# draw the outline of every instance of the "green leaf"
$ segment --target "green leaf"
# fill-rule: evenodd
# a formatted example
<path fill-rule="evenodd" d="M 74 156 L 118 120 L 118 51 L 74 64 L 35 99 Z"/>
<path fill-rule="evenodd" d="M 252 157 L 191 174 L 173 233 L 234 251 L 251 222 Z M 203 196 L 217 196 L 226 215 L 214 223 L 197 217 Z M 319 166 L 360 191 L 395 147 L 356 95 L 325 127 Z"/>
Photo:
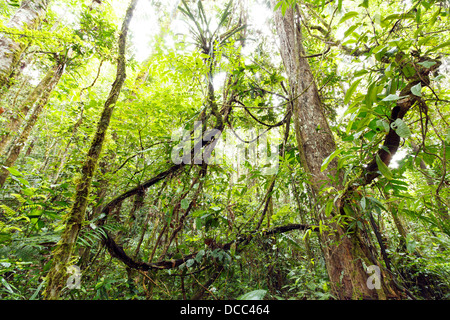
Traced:
<path fill-rule="evenodd" d="M 368 8 L 369 6 L 369 0 L 363 0 L 361 4 L 360 5 L 361 7 Z"/>
<path fill-rule="evenodd" d="M 331 198 L 327 203 L 325 209 L 325 215 L 328 216 L 329 216 L 333 209 L 333 202 L 334 202 Z"/>
<path fill-rule="evenodd" d="M 426 54 L 430 52 L 435 51 L 439 49 L 443 48 L 447 46 L 450 46 L 450 41 L 446 41 L 448 42 L 445 42 L 428 50 L 426 53 Z"/>
<path fill-rule="evenodd" d="M 9 171 L 11 175 L 18 177 L 23 177 L 23 174 L 13 167 L 8 167 L 10 168 L 4 167 L 5 168 Z"/>
<path fill-rule="evenodd" d="M 421 91 L 422 87 L 420 81 L 419 83 L 411 88 L 411 92 L 415 95 L 420 97 L 422 96 Z"/>
<path fill-rule="evenodd" d="M 233 256 L 235 256 L 236 250 L 236 243 L 232 243 L 230 247 L 230 254 Z"/>
<path fill-rule="evenodd" d="M 376 125 L 383 128 L 385 132 L 389 132 L 389 127 L 390 129 L 389 123 L 387 121 L 383 120 L 382 121 L 381 119 L 376 121 Z"/>
<path fill-rule="evenodd" d="M 383 99 L 381 100 L 384 101 L 395 101 L 400 99 L 401 98 L 397 95 L 395 94 L 391 94 L 389 95 Z"/>
<path fill-rule="evenodd" d="M 200 264 L 202 260 L 204 255 L 205 255 L 205 250 L 200 250 L 197 254 L 195 258 L 195 261 Z"/>
<path fill-rule="evenodd" d="M 186 261 L 186 267 L 188 267 L 188 268 L 192 266 L 195 262 L 195 260 L 194 259 L 190 259 Z"/>
<path fill-rule="evenodd" d="M 287 2 L 283 2 L 281 9 L 282 13 L 283 17 L 284 16 L 289 6 Z"/>
<path fill-rule="evenodd" d="M 422 61 L 424 62 L 420 62 L 417 64 L 424 66 L 425 68 L 429 68 L 437 63 L 434 61 Z"/>
<path fill-rule="evenodd" d="M 348 12 L 342 17 L 338 23 L 339 24 L 343 23 L 345 21 L 351 19 L 351 18 L 356 16 L 360 14 L 359 13 L 355 11 L 351 11 L 349 12 Z"/>
<path fill-rule="evenodd" d="M 384 177 L 385 176 L 388 180 L 392 180 L 393 178 L 392 172 L 390 170 L 386 165 L 381 159 L 377 153 L 376 157 L 376 161 L 378 168 Z"/>
<path fill-rule="evenodd" d="M 7 3 L 9 6 L 18 7 L 16 8 L 20 7 L 20 1 L 18 0 L 7 0 Z"/>
<path fill-rule="evenodd" d="M 356 72 L 355 72 L 353 76 L 356 78 L 357 77 L 359 77 L 363 75 L 368 73 L 369 72 L 365 69 L 363 69 L 358 71 Z"/>
<path fill-rule="evenodd" d="M 283 0 L 280 0 L 274 7 L 274 12 L 279 9 L 282 4 L 283 4 Z"/>
<path fill-rule="evenodd" d="M 366 197 L 362 197 L 360 201 L 361 207 L 364 211 L 366 208 Z"/>
<path fill-rule="evenodd" d="M 399 13 L 395 13 L 397 14 L 392 14 L 387 16 L 383 21 L 389 20 L 402 19 L 414 19 L 415 17 L 416 16 L 412 13 L 405 13 L 401 14 Z"/>
<path fill-rule="evenodd" d="M 361 81 L 363 79 L 359 79 L 352 83 L 352 84 L 348 90 L 347 91 L 345 95 L 344 102 L 344 104 L 348 104 L 351 98 L 357 87 Z"/>
<path fill-rule="evenodd" d="M 397 119 L 392 123 L 391 124 L 391 128 L 396 131 L 397 135 L 398 135 L 403 138 L 406 138 L 410 136 L 411 134 L 411 133 L 408 126 L 407 125 L 402 119 Z"/>
<path fill-rule="evenodd" d="M 13 290 L 9 283 L 2 277 L 0 277 L 0 281 L 9 293 L 13 295 L 17 295 Z"/>
<path fill-rule="evenodd" d="M 325 158 L 321 167 L 321 172 L 323 172 L 327 168 L 329 164 L 336 156 L 340 154 L 342 150 L 338 149 L 337 149 L 326 158 Z"/>
<path fill-rule="evenodd" d="M 385 207 L 384 206 L 380 201 L 372 197 L 367 196 L 366 198 L 368 199 L 374 204 L 378 207 L 384 210 L 384 211 L 388 212 L 387 208 Z"/>
<path fill-rule="evenodd" d="M 267 292 L 267 290 L 256 290 L 249 292 L 238 297 L 237 300 L 262 300 L 266 294 Z"/>
<path fill-rule="evenodd" d="M 18 179 L 20 183 L 21 182 L 23 185 L 28 186 L 30 185 L 28 181 L 24 179 L 19 177 Z"/>
<path fill-rule="evenodd" d="M 182 199 L 181 202 L 181 208 L 185 210 L 189 207 L 189 200 L 187 199 Z"/>
<path fill-rule="evenodd" d="M 350 26 L 349 29 L 347 29 L 344 33 L 344 38 L 348 37 L 349 35 L 359 27 L 359 24 L 357 24 Z"/>
<path fill-rule="evenodd" d="M 42 281 L 37 288 L 33 294 L 30 298 L 30 300 L 37 300 L 38 295 L 41 289 L 45 283 L 45 281 Z"/>

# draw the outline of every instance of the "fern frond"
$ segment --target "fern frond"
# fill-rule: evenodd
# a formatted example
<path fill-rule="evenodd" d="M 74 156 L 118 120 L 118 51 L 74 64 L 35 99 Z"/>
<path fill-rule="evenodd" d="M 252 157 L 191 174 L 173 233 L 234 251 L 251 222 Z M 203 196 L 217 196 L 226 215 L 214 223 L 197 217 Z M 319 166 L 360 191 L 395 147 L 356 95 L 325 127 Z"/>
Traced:
<path fill-rule="evenodd" d="M 17 213 L 16 211 L 4 204 L 1 204 L 0 207 L 5 215 L 9 217 L 11 216 L 15 216 Z"/>
<path fill-rule="evenodd" d="M 27 200 L 20 194 L 14 193 L 10 195 L 14 196 L 21 204 L 22 204 L 26 202 Z"/>

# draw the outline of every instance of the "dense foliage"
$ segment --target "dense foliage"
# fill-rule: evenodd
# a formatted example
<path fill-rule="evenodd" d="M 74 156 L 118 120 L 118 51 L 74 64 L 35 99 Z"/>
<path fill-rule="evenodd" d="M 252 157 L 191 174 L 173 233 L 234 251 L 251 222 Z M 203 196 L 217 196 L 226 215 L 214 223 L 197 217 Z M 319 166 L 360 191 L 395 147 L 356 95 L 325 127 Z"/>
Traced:
<path fill-rule="evenodd" d="M 320 234 L 331 231 L 320 216 L 327 216 L 350 232 L 358 228 L 367 244 L 377 254 L 372 258 L 388 272 L 406 299 L 450 299 L 450 128 L 449 5 L 448 1 L 291 0 L 276 1 L 275 9 L 268 0 L 214 1 L 139 1 L 130 26 L 126 55 L 127 76 L 114 110 L 89 192 L 87 207 L 61 294 L 62 299 L 235 299 L 249 292 L 266 299 L 334 299 Z M 7 26 L 23 1 L 0 2 L 0 34 L 26 46 L 18 66 L 0 92 L 1 173 L 6 179 L 0 191 L 0 299 L 42 299 L 54 255 L 70 215 L 81 173 L 116 73 L 119 51 L 118 40 L 128 1 L 68 0 L 50 1 L 39 27 L 20 30 Z M 336 142 L 336 149 L 320 165 L 323 172 L 336 159 L 340 174 L 329 178 L 345 187 L 341 189 L 326 185 L 318 194 L 311 186 L 310 177 L 304 169 L 289 107 L 293 99 L 281 57 L 273 20 L 274 9 L 285 12 L 294 6 L 303 36 L 303 42 L 325 114 Z M 183 131 L 189 143 L 187 150 L 194 146 L 199 120 L 204 131 L 215 128 L 225 133 L 229 147 L 217 163 L 174 163 Z M 373 157 L 380 175 L 368 183 L 362 183 L 340 214 L 334 214 L 341 196 L 361 178 Z M 405 98 L 405 89 L 417 98 L 406 115 L 390 123 L 392 109 Z M 392 129 L 400 138 L 400 147 L 388 165 L 379 150 L 389 153 L 389 145 L 382 145 Z M 63 65 L 63 73 L 53 87 L 44 85 L 44 78 L 54 67 Z M 265 133 L 271 135 L 267 144 L 245 143 Z M 12 150 L 19 150 L 16 161 L 10 162 Z M 262 144 L 256 160 L 250 154 Z M 426 79 L 413 80 L 426 73 Z M 261 161 L 261 155 L 273 161 Z"/>

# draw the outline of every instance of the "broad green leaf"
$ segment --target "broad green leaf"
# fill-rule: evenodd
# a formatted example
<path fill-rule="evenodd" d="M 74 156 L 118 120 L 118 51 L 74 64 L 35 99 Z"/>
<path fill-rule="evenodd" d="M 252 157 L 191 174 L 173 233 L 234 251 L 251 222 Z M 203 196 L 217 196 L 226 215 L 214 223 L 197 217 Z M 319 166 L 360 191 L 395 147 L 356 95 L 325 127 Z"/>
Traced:
<path fill-rule="evenodd" d="M 182 199 L 181 202 L 181 208 L 185 210 L 189 207 L 189 200 L 187 199 Z"/>
<path fill-rule="evenodd" d="M 387 16 L 383 21 L 398 19 L 414 19 L 415 17 L 416 16 L 412 13 L 405 13 L 401 14 L 397 13 L 398 14 L 392 14 Z"/>
<path fill-rule="evenodd" d="M 434 61 L 422 61 L 424 62 L 420 62 L 417 64 L 424 66 L 425 68 L 429 68 L 437 63 Z"/>
<path fill-rule="evenodd" d="M 348 36 L 356 30 L 359 26 L 359 24 L 356 24 L 351 26 L 350 25 L 349 29 L 347 29 L 344 33 L 344 38 L 348 37 Z"/>
<path fill-rule="evenodd" d="M 348 104 L 351 98 L 357 87 L 361 81 L 363 79 L 359 79 L 352 83 L 352 84 L 348 90 L 347 91 L 345 95 L 344 102 L 344 104 Z"/>
<path fill-rule="evenodd" d="M 28 181 L 24 179 L 19 177 L 18 179 L 20 183 L 21 182 L 23 185 L 28 186 L 29 186 L 29 182 Z"/>
<path fill-rule="evenodd" d="M 339 24 L 340 24 L 351 18 L 356 16 L 360 14 L 359 13 L 355 11 L 351 11 L 349 12 L 348 12 L 342 17 L 338 23 Z"/>
<path fill-rule="evenodd" d="M 361 4 L 360 5 L 361 7 L 368 8 L 369 6 L 369 0 L 363 0 Z"/>
<path fill-rule="evenodd" d="M 366 197 L 362 197 L 360 201 L 361 208 L 364 210 L 366 209 Z"/>
<path fill-rule="evenodd" d="M 231 244 L 230 249 L 230 254 L 233 256 L 235 256 L 236 250 L 236 244 L 235 242 Z"/>
<path fill-rule="evenodd" d="M 267 292 L 267 290 L 256 290 L 249 292 L 238 297 L 237 300 L 262 300 L 266 294 Z"/>
<path fill-rule="evenodd" d="M 396 131 L 397 135 L 398 135 L 403 138 L 406 138 L 410 136 L 411 134 L 411 133 L 408 126 L 407 125 L 402 119 L 397 119 L 392 123 L 391 124 L 391 128 Z"/>
<path fill-rule="evenodd" d="M 284 1 L 283 0 L 279 0 L 281 1 L 277 1 L 279 2 L 275 5 L 273 11 L 274 9 L 274 12 L 280 8 L 283 4 Z"/>
<path fill-rule="evenodd" d="M 190 259 L 186 261 L 186 267 L 188 267 L 188 268 L 192 266 L 195 262 L 195 260 L 194 259 Z"/>
<path fill-rule="evenodd" d="M 368 73 L 369 72 L 365 69 L 361 69 L 363 70 L 360 70 L 354 73 L 353 75 L 354 77 L 358 77 Z"/>
<path fill-rule="evenodd" d="M 385 176 L 388 180 L 392 180 L 393 178 L 392 172 L 390 170 L 386 165 L 381 159 L 377 153 L 376 157 L 376 161 L 378 168 L 384 177 Z"/>
<path fill-rule="evenodd" d="M 321 167 L 321 172 L 323 172 L 327 168 L 329 164 L 336 156 L 340 154 L 342 150 L 338 149 L 337 149 L 326 158 L 325 158 Z"/>
<path fill-rule="evenodd" d="M 9 171 L 11 175 L 18 177 L 23 177 L 23 174 L 13 167 L 6 168 L 5 166 L 5 168 Z"/>
<path fill-rule="evenodd" d="M 415 95 L 420 97 L 422 96 L 421 91 L 422 87 L 420 81 L 419 83 L 411 88 L 411 92 Z"/>
<path fill-rule="evenodd" d="M 375 101 L 376 99 L 377 91 L 377 87 L 375 82 L 374 82 L 370 84 L 367 90 L 367 92 L 365 96 L 365 101 L 366 107 L 371 107 Z"/>
<path fill-rule="evenodd" d="M 282 13 L 283 17 L 284 16 L 289 6 L 287 2 L 283 2 L 281 9 Z"/>
<path fill-rule="evenodd" d="M 377 120 L 376 124 L 378 127 L 382 127 L 383 128 L 385 132 L 389 132 L 390 127 L 388 122 L 385 120 L 379 119 L 381 120 Z"/>
<path fill-rule="evenodd" d="M 399 96 L 396 94 L 391 94 L 389 95 L 383 99 L 381 100 L 384 101 L 388 102 L 392 101 L 396 101 L 403 98 L 408 97 L 406 96 Z"/>
<path fill-rule="evenodd" d="M 450 46 L 450 41 L 446 41 L 448 42 L 445 42 L 428 50 L 426 53 L 429 53 L 445 47 Z"/>
<path fill-rule="evenodd" d="M 325 215 L 328 216 L 329 216 L 333 209 L 333 200 L 329 200 L 326 205 L 325 210 Z"/>
<path fill-rule="evenodd" d="M 197 263 L 201 263 L 202 260 L 204 255 L 205 255 L 205 250 L 200 250 L 197 254 L 195 258 L 195 260 Z"/>
<path fill-rule="evenodd" d="M 387 208 L 378 200 L 372 197 L 368 196 L 365 197 L 368 199 L 378 207 L 382 209 L 387 212 L 388 212 Z"/>

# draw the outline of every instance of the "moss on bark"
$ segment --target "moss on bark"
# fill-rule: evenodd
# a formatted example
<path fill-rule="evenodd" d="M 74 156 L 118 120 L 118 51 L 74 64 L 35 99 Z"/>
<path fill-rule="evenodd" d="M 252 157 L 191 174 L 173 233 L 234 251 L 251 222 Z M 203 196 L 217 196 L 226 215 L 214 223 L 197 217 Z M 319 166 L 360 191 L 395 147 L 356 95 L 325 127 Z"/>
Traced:
<path fill-rule="evenodd" d="M 118 41 L 119 51 L 117 66 L 116 77 L 104 106 L 95 134 L 81 171 L 81 178 L 76 187 L 76 191 L 74 203 L 68 215 L 66 225 L 53 257 L 54 264 L 46 277 L 47 285 L 44 293 L 45 299 L 58 299 L 63 288 L 68 266 L 73 253 L 74 249 L 85 215 L 92 179 L 100 156 L 115 104 L 116 103 L 126 77 L 126 61 L 125 57 L 126 39 L 130 22 L 138 0 L 131 0 L 124 19 Z"/>

